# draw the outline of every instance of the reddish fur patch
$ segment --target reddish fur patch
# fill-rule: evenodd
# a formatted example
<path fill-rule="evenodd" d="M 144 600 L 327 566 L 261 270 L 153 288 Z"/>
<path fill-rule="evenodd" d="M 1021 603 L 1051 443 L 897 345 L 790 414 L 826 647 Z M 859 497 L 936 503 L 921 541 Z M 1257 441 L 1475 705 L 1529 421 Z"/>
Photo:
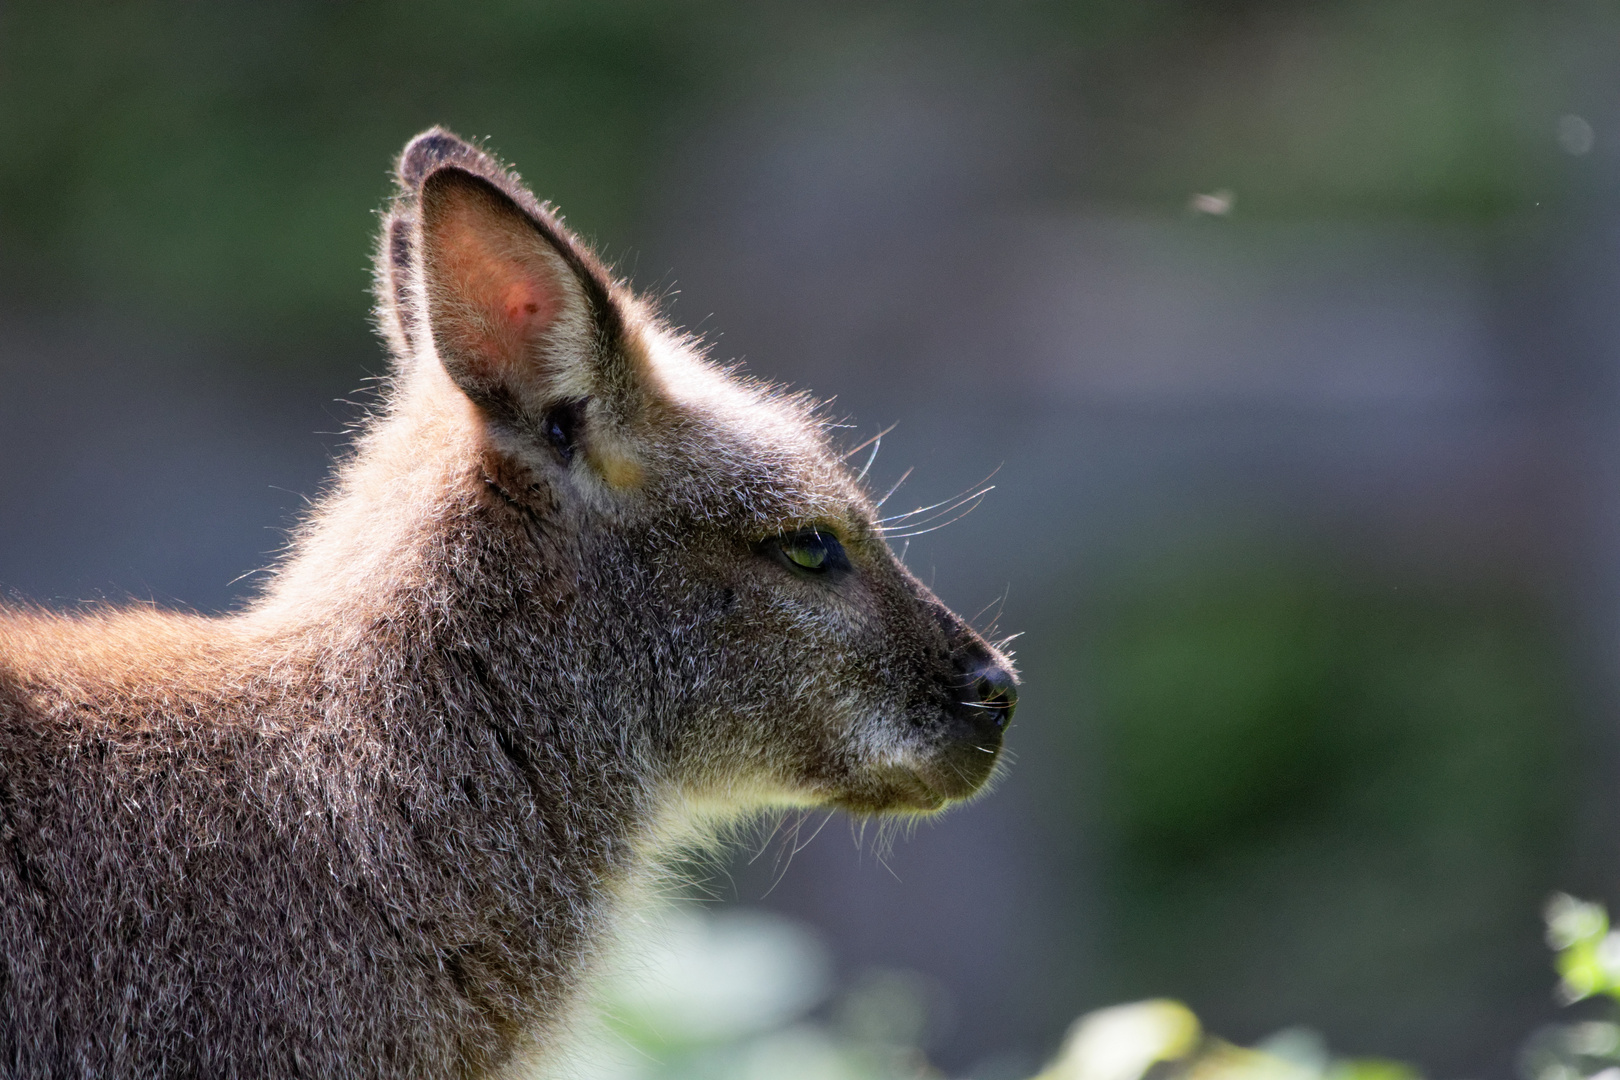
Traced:
<path fill-rule="evenodd" d="M 543 269 L 527 265 L 524 259 L 502 249 L 500 241 L 511 228 L 511 223 L 500 219 L 503 215 L 481 198 L 455 200 L 439 225 L 435 244 L 446 286 L 473 307 L 476 318 L 462 322 L 459 345 L 504 367 L 525 360 L 530 342 L 550 328 L 562 309 L 563 300 L 557 283 Z"/>

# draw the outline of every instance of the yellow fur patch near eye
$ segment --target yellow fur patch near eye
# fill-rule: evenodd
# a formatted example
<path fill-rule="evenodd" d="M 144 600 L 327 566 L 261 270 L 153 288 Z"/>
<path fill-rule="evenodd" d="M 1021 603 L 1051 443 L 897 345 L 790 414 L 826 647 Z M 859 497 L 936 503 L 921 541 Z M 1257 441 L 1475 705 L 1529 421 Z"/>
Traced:
<path fill-rule="evenodd" d="M 609 452 L 601 454 L 596 463 L 603 477 L 610 487 L 620 490 L 631 488 L 639 485 L 642 479 L 642 470 L 638 463 L 627 457 Z"/>

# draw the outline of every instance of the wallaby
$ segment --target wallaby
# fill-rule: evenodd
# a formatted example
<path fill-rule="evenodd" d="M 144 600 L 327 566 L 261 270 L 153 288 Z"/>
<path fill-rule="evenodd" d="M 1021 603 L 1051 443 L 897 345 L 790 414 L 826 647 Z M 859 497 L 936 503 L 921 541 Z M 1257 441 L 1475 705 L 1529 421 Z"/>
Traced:
<path fill-rule="evenodd" d="M 551 1060 L 616 916 L 673 856 L 742 818 L 775 807 L 839 807 L 858 815 L 931 812 L 977 791 L 991 774 L 1017 698 L 1011 662 L 935 599 L 890 553 L 876 510 L 811 404 L 719 368 L 619 280 L 491 155 L 439 128 L 406 145 L 376 256 L 377 318 L 392 355 L 391 381 L 326 493 L 309 512 L 257 600 L 221 619 L 135 607 L 70 614 L 0 608 L 0 1073 L 7 1077 L 485 1077 Z"/>

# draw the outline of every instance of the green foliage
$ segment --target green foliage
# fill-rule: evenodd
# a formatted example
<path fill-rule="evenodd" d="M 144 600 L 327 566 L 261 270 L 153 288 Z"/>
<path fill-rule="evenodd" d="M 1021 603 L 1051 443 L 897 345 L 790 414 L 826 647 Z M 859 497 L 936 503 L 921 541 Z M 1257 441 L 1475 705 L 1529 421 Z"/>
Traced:
<path fill-rule="evenodd" d="M 1521 1064 L 1526 1080 L 1584 1080 L 1601 1074 L 1611 1078 L 1620 1063 L 1620 933 L 1611 931 L 1606 909 L 1598 903 L 1584 902 L 1560 892 L 1549 901 L 1545 910 L 1548 945 L 1555 950 L 1555 966 L 1560 978 L 1559 995 L 1568 1005 L 1598 997 L 1606 1006 L 1601 1017 L 1547 1027 L 1536 1033 L 1525 1047 Z"/>
<path fill-rule="evenodd" d="M 562 203 L 585 231 L 617 238 L 640 196 L 650 144 L 669 104 L 685 98 L 701 61 L 691 37 L 711 9 L 702 3 L 647 0 L 625 3 L 497 3 L 449 7 L 431 2 L 329 4 L 297 1 L 274 4 L 9 4 L 0 18 L 0 223 L 12 286 L 42 303 L 79 308 L 78 291 L 159 306 L 209 326 L 222 318 L 349 326 L 364 310 L 374 211 L 388 193 L 386 165 L 410 134 L 434 122 L 448 123 L 469 135 L 498 135 L 498 152 L 524 165 L 534 186 Z"/>
<path fill-rule="evenodd" d="M 1562 980 L 1561 989 L 1566 999 L 1572 1002 L 1603 994 L 1620 1001 L 1620 934 L 1611 933 L 1606 909 L 1598 904 L 1580 901 L 1565 894 L 1558 894 L 1546 905 L 1547 941 L 1556 952 L 1556 968 Z"/>
<path fill-rule="evenodd" d="M 783 917 L 735 909 L 712 914 L 696 907 L 674 906 L 653 913 L 633 928 L 623 946 L 625 972 L 602 988 L 598 1011 L 604 1020 L 595 1037 L 585 1043 L 570 1075 L 587 1080 L 905 1080 L 935 1075 L 919 1047 L 927 1024 L 931 992 L 925 981 L 909 973 L 877 969 L 863 971 L 850 984 L 834 988 L 823 951 L 807 929 Z"/>
<path fill-rule="evenodd" d="M 624 945 L 627 971 L 607 984 L 598 1003 L 603 1022 L 596 1039 L 587 1042 L 569 1074 L 584 1080 L 903 1080 L 940 1076 L 920 1048 L 928 1022 L 929 988 L 915 976 L 893 971 L 869 971 L 836 995 L 822 951 L 808 930 L 782 917 L 736 909 L 717 914 L 678 905 L 653 914 L 631 931 Z M 1385 1058 L 1334 1056 L 1314 1030 L 1287 1027 L 1245 1049 L 1207 1033 L 1192 1010 L 1176 1000 L 1156 999 L 1099 1009 L 1076 1020 L 1053 1061 L 1035 1080 L 1406 1080 L 1419 1080 L 1420 1072 L 1409 1064 Z M 1611 933 L 1605 908 L 1558 894 L 1546 907 L 1547 936 L 1568 1004 L 1596 996 L 1607 999 L 1612 1017 L 1547 1027 L 1531 1036 L 1522 1058 L 1527 1080 L 1586 1080 L 1620 1064 L 1620 932 Z"/>
<path fill-rule="evenodd" d="M 812 101 L 846 75 L 855 52 L 884 67 L 889 56 L 963 55 L 1008 86 L 1035 72 L 1020 118 L 1041 150 L 1023 196 L 1110 200 L 1177 214 L 1195 190 L 1234 189 L 1244 217 L 1397 217 L 1479 221 L 1520 212 L 1557 194 L 1561 161 L 1552 130 L 1569 97 L 1556 34 L 1576 19 L 1592 40 L 1616 29 L 1611 13 L 1557 3 L 1534 11 L 1502 0 L 1348 0 L 1270 5 L 1263 20 L 1245 17 L 1252 4 L 1105 3 L 762 5 L 723 0 L 446 4 L 439 0 L 202 4 L 165 0 L 136 5 L 18 0 L 0 9 L 0 280 L 10 299 L 61 312 L 80 312 L 88 299 L 202 325 L 348 332 L 364 309 L 373 210 L 387 195 L 384 166 L 408 135 L 435 121 L 486 137 L 581 229 L 622 253 L 667 148 L 714 110 L 777 100 L 778 123 L 803 115 L 791 98 Z"/>
<path fill-rule="evenodd" d="M 1305 1028 L 1286 1028 L 1251 1048 L 1239 1047 L 1204 1032 L 1195 1015 L 1179 1001 L 1152 1000 L 1098 1010 L 1077 1020 L 1056 1059 L 1036 1080 L 1136 1080 L 1151 1075 L 1157 1080 L 1418 1080 L 1419 1073 L 1408 1064 L 1382 1059 L 1333 1057 L 1317 1034 Z"/>
<path fill-rule="evenodd" d="M 1399 1031 L 1402 1051 L 1460 1045 L 1535 976 L 1534 928 L 1526 918 L 1558 874 L 1546 837 L 1562 834 L 1574 722 L 1548 623 L 1529 602 L 1493 585 L 1432 586 L 1344 572 L 1250 552 L 1242 560 L 1211 558 L 1136 576 L 1091 610 L 1093 626 L 1076 682 L 1090 690 L 1089 726 L 1110 924 L 1104 988 L 1115 999 L 1169 992 L 1219 1013 L 1220 1023 L 1261 1030 L 1287 1017 L 1356 1016 L 1360 1032 Z M 1415 1017 L 1435 1018 L 1419 1031 Z"/>
<path fill-rule="evenodd" d="M 672 906 L 653 913 L 633 929 L 624 943 L 625 971 L 602 987 L 598 1005 L 601 1022 L 567 1073 L 582 1080 L 924 1080 L 941 1077 L 922 1051 L 932 996 L 926 981 L 906 972 L 868 969 L 843 988 L 834 987 L 820 946 L 804 927 L 778 916 L 740 909 L 712 913 L 690 906 Z M 1205 1033 L 1193 1012 L 1177 1001 L 1153 1000 L 1099 1010 L 1079 1018 L 1041 1080 L 1138 1080 L 1150 1071 L 1162 1080 L 1418 1080 L 1414 1069 L 1389 1060 L 1335 1058 L 1309 1029 L 1287 1029 L 1246 1050 Z"/>

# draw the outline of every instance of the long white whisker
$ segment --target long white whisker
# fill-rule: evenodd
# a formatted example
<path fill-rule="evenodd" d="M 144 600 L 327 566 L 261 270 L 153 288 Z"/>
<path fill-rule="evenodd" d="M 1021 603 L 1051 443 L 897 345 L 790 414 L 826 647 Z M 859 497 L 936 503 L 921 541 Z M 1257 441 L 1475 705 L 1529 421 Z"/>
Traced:
<path fill-rule="evenodd" d="M 907 535 L 907 531 L 928 525 L 970 503 L 976 504 L 996 488 L 994 484 L 957 499 L 947 506 L 925 517 L 899 524 L 878 524 L 878 531 L 884 535 Z"/>
<path fill-rule="evenodd" d="M 881 448 L 881 435 L 873 442 L 871 452 L 864 464 L 857 474 L 857 482 L 864 482 L 869 472 L 872 467 Z"/>
<path fill-rule="evenodd" d="M 901 476 L 882 498 L 876 501 L 875 505 L 880 509 L 888 499 L 892 497 L 914 470 L 914 466 L 906 469 Z"/>
<path fill-rule="evenodd" d="M 922 506 L 907 512 L 879 519 L 879 524 L 902 521 L 909 518 L 932 511 L 942 510 L 948 512 L 950 504 L 959 504 L 962 500 L 973 497 L 978 491 L 968 491 L 927 506 Z"/>
<path fill-rule="evenodd" d="M 865 463 L 857 475 L 857 482 L 864 482 L 878 455 L 883 437 L 894 429 L 898 424 L 892 424 L 861 444 L 851 449 L 845 458 L 854 454 L 867 445 L 871 443 L 872 449 Z"/>
<path fill-rule="evenodd" d="M 970 504 L 959 514 L 947 520 L 931 526 L 893 534 L 884 534 L 886 539 L 895 538 L 907 539 L 935 531 L 958 521 L 974 511 L 982 502 L 982 496 Z"/>
<path fill-rule="evenodd" d="M 799 811 L 790 830 L 782 835 L 782 843 L 779 848 L 773 879 L 763 896 L 768 898 L 785 877 L 795 855 L 799 849 L 797 845 L 799 834 L 808 815 L 808 811 Z"/>
<path fill-rule="evenodd" d="M 878 531 L 885 533 L 899 529 L 907 529 L 937 521 L 973 499 L 981 499 L 997 489 L 994 483 L 965 495 L 957 495 L 956 499 L 950 499 L 945 502 L 938 502 L 930 507 L 921 507 L 909 513 L 898 513 L 892 518 L 884 518 L 878 522 Z M 924 511 L 933 510 L 928 516 L 912 521 L 905 520 Z"/>
<path fill-rule="evenodd" d="M 879 524 L 886 522 L 897 521 L 943 507 L 948 503 L 959 502 L 964 499 L 974 497 L 969 494 L 959 493 L 929 506 L 924 506 L 902 514 L 880 519 Z M 974 484 L 969 486 L 964 492 L 988 483 L 1001 470 L 999 465 L 992 472 Z M 983 489 L 990 490 L 990 486 Z"/>
<path fill-rule="evenodd" d="M 945 505 L 959 496 L 953 496 L 929 506 L 919 507 L 911 511 L 879 519 L 878 524 L 902 520 Z"/>
<path fill-rule="evenodd" d="M 990 608 L 998 604 L 1005 605 L 1008 593 L 1006 588 L 1003 593 L 998 597 L 985 605 L 974 615 L 972 621 L 977 622 Z M 997 616 L 990 621 L 994 623 L 995 619 L 1000 617 L 1001 612 L 998 611 Z"/>
<path fill-rule="evenodd" d="M 778 817 L 775 823 L 762 839 L 759 848 L 752 857 L 748 859 L 747 865 L 753 865 L 768 849 L 772 841 L 781 829 L 787 815 L 783 815 Z"/>
<path fill-rule="evenodd" d="M 828 811 L 821 824 L 817 826 L 808 839 L 797 845 L 794 852 L 795 854 L 814 841 L 819 834 L 834 815 L 835 811 Z"/>
<path fill-rule="evenodd" d="M 869 445 L 891 432 L 898 424 L 891 424 L 891 425 L 853 447 L 849 448 L 842 456 L 846 459 L 851 457 Z"/>
<path fill-rule="evenodd" d="M 893 837 L 884 838 L 880 836 L 879 841 L 874 846 L 873 853 L 876 860 L 882 868 L 888 872 L 897 882 L 902 880 L 889 863 L 885 851 L 885 846 L 892 851 Z"/>

